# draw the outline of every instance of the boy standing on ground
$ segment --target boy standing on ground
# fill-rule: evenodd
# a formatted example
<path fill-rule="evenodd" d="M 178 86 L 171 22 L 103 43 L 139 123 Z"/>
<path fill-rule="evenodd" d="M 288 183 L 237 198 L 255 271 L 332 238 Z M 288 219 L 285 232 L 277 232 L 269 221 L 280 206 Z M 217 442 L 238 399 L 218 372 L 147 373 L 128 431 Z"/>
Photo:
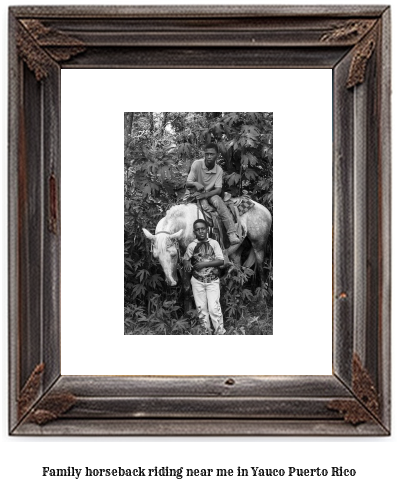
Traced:
<path fill-rule="evenodd" d="M 210 321 L 211 317 L 215 335 L 223 335 L 225 331 L 223 323 L 223 317 L 220 304 L 220 292 L 219 267 L 223 265 L 224 259 L 222 251 L 219 244 L 214 240 L 208 237 L 208 226 L 205 220 L 199 219 L 193 223 L 193 228 L 196 239 L 188 245 L 186 252 L 183 258 L 184 269 L 188 272 L 193 271 L 191 282 L 195 302 L 201 323 L 207 334 L 211 334 Z"/>

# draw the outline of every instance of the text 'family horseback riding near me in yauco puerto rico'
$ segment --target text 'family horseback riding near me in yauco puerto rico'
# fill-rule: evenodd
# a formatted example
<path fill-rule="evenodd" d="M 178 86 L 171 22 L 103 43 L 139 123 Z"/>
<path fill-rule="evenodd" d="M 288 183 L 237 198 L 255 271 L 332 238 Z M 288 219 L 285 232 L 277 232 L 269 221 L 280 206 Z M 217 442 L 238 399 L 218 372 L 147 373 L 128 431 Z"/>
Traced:
<path fill-rule="evenodd" d="M 196 112 L 124 112 L 124 282 L 125 335 L 273 335 L 273 251 L 272 228 L 273 200 L 273 113 L 269 112 Z"/>

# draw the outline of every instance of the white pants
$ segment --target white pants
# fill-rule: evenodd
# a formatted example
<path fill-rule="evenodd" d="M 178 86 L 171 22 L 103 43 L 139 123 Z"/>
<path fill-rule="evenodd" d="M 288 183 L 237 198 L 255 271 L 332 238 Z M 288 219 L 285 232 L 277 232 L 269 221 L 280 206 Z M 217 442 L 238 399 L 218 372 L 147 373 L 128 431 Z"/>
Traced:
<path fill-rule="evenodd" d="M 216 335 L 221 335 L 225 333 L 225 330 L 223 324 L 223 317 L 220 304 L 220 283 L 219 279 L 213 281 L 209 283 L 204 283 L 197 280 L 196 278 L 192 277 L 191 282 L 195 302 L 201 323 L 207 333 L 211 333 L 210 320 L 211 318 L 214 329 Z"/>

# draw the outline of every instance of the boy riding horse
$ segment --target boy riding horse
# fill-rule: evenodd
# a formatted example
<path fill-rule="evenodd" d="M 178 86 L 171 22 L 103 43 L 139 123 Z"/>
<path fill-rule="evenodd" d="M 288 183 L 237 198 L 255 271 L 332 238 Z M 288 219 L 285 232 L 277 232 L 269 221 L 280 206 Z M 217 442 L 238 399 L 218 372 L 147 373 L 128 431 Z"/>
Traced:
<path fill-rule="evenodd" d="M 209 203 L 216 209 L 218 214 L 222 220 L 227 232 L 230 244 L 232 245 L 239 244 L 240 240 L 237 235 L 233 219 L 231 214 L 221 197 L 222 185 L 222 177 L 223 173 L 222 169 L 216 162 L 218 155 L 218 148 L 216 143 L 210 143 L 205 146 L 205 155 L 204 159 L 195 160 L 192 165 L 186 184 L 187 188 L 195 188 L 195 190 L 202 193 L 196 197 L 200 202 L 204 211 L 210 210 Z"/>

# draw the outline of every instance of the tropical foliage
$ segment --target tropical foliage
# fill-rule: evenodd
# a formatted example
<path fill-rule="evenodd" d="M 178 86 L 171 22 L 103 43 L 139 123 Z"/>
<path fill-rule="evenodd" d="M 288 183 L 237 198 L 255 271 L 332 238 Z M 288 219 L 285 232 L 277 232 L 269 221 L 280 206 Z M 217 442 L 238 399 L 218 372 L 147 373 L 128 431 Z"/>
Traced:
<path fill-rule="evenodd" d="M 153 232 L 157 223 L 171 206 L 179 202 L 185 190 L 185 183 L 193 160 L 202 156 L 203 144 L 216 141 L 220 152 L 218 163 L 224 170 L 224 189 L 233 195 L 246 194 L 273 212 L 273 113 L 129 113 L 124 114 L 125 226 L 125 334 L 173 334 L 184 335 L 203 334 L 194 310 L 185 315 L 182 310 L 182 288 L 167 288 L 160 265 L 153 258 L 150 250 L 151 246 L 142 233 L 142 226 Z M 221 296 L 227 334 L 272 334 L 272 288 L 273 280 L 272 257 L 272 238 L 270 238 L 264 266 L 266 282 L 263 286 L 258 286 L 252 269 L 232 267 L 221 281 Z"/>

